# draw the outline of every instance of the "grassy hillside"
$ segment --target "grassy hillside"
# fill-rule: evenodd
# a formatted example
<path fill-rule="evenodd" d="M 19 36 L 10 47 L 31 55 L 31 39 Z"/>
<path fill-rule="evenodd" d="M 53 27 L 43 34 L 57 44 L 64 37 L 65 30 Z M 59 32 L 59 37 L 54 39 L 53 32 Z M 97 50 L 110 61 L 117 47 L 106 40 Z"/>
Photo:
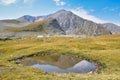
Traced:
<path fill-rule="evenodd" d="M 27 31 L 43 31 L 43 30 L 45 26 L 46 21 L 42 21 L 38 22 L 35 22 L 30 24 L 26 26 L 20 27 L 9 27 L 5 30 L 14 32 Z"/>
<path fill-rule="evenodd" d="M 120 78 L 119 73 L 120 75 L 120 35 L 108 35 L 104 36 L 103 36 L 92 38 L 53 38 L 35 39 L 31 38 L 33 37 L 29 37 L 22 39 L 16 39 L 5 41 L 0 41 L 0 80 L 119 80 Z M 10 62 L 9 60 L 16 58 L 22 57 L 23 56 L 27 56 L 33 54 L 52 53 L 50 52 L 57 53 L 55 52 L 62 53 L 69 53 L 74 54 L 80 56 L 89 60 L 92 60 L 96 62 L 103 67 L 97 73 L 91 74 L 77 74 L 73 73 L 67 74 L 47 73 L 43 71 L 29 67 L 25 66 L 21 66 L 14 64 L 14 61 Z"/>
<path fill-rule="evenodd" d="M 3 22 L 8 23 L 17 24 L 22 22 L 24 21 L 13 20 L 15 19 L 11 20 L 7 19 L 9 20 L 0 20 L 0 22 Z"/>

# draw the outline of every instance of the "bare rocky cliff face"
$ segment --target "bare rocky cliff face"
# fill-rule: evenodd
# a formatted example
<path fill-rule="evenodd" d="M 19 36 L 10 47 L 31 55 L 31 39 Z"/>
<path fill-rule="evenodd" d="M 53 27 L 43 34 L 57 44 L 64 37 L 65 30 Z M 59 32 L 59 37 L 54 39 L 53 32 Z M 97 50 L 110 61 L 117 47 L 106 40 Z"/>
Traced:
<path fill-rule="evenodd" d="M 69 11 L 68 11 L 63 10 L 59 11 L 51 15 L 50 17 L 56 19 L 59 23 L 61 27 L 66 33 L 68 35 L 78 35 L 93 36 L 102 35 L 106 34 L 110 34 L 110 31 L 108 30 L 100 24 L 95 23 L 91 21 L 86 20 L 76 15 Z"/>
<path fill-rule="evenodd" d="M 118 26 L 114 24 L 110 23 L 100 24 L 84 19 L 76 15 L 69 11 L 63 10 L 61 10 L 57 12 L 46 16 L 37 16 L 37 17 L 26 15 L 19 18 L 14 21 L 10 20 L 4 21 L 5 22 L 0 21 L 0 29 L 3 30 L 5 30 L 1 28 L 6 28 L 8 26 L 17 27 L 21 27 L 21 29 L 24 25 L 24 27 L 29 24 L 31 24 L 37 22 L 46 20 L 47 21 L 46 24 L 48 24 L 44 26 L 44 30 L 46 34 L 55 35 L 71 35 L 88 36 L 96 36 L 110 34 L 120 34 L 120 26 Z M 29 32 L 31 31 L 26 31 Z M 40 32 L 41 34 L 41 31 Z"/>

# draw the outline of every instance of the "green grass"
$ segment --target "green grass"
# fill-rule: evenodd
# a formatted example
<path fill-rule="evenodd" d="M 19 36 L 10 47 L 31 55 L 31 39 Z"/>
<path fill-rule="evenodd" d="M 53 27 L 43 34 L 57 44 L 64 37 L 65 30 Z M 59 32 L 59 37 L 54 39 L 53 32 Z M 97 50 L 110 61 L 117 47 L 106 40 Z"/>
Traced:
<path fill-rule="evenodd" d="M 39 39 L 35 39 L 28 37 L 29 38 L 24 40 L 20 39 L 16 39 L 5 41 L 0 41 L 0 80 L 120 80 L 120 75 L 119 77 L 120 71 L 120 35 L 107 35 L 105 36 L 101 36 L 93 38 L 49 38 Z M 62 53 L 70 53 L 81 56 L 82 57 L 86 59 L 91 60 L 96 62 L 100 65 L 102 65 L 102 69 L 100 69 L 97 73 L 91 74 L 77 74 L 73 73 L 67 74 L 47 73 L 43 71 L 26 66 L 21 66 L 14 64 L 14 61 L 10 62 L 9 60 L 17 58 L 24 56 L 28 56 L 33 54 L 52 53 L 50 52 L 57 53 L 55 52 Z"/>

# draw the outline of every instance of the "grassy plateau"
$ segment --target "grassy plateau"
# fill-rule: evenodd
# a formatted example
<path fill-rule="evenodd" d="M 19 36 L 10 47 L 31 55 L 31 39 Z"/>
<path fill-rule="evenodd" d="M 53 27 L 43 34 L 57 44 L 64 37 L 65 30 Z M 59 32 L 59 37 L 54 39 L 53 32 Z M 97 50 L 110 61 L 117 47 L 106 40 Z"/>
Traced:
<path fill-rule="evenodd" d="M 106 36 L 102 36 L 91 38 L 48 38 L 38 39 L 31 37 L 27 37 L 16 39 L 9 40 L 5 41 L 0 41 L 0 80 L 120 80 L 120 35 L 104 35 Z M 41 54 L 43 53 L 68 53 L 77 55 L 89 60 L 95 61 L 97 63 L 101 66 L 97 72 L 95 73 L 89 74 L 91 73 L 81 74 L 71 73 L 67 74 L 49 73 L 45 72 L 41 70 L 36 69 L 29 66 L 16 65 L 14 61 L 9 61 L 20 57 L 22 57 L 27 56 L 35 54 Z"/>

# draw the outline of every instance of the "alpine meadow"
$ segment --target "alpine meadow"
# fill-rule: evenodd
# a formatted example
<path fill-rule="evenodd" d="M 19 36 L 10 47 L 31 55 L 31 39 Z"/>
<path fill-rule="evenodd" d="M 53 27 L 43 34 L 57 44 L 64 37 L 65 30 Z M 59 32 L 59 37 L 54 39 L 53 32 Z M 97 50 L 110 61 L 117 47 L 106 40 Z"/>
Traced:
<path fill-rule="evenodd" d="M 120 0 L 93 0 L 95 1 L 87 0 L 0 0 L 0 80 L 120 80 L 120 22 L 120 6 L 119 8 Z"/>

